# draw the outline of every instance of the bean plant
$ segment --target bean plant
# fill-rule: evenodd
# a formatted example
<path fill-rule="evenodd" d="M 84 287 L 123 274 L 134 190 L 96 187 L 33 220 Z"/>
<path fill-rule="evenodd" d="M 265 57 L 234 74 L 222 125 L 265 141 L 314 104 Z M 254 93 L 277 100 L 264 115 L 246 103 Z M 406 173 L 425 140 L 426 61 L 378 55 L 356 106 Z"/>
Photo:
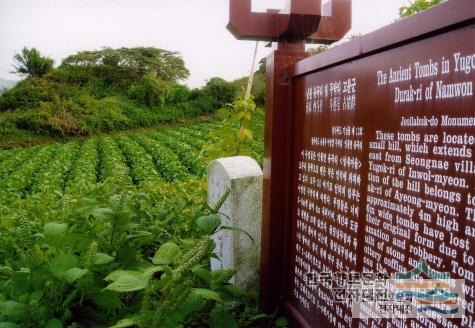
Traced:
<path fill-rule="evenodd" d="M 203 177 L 207 163 L 200 155 L 200 146 L 211 141 L 209 132 L 222 124 L 212 123 L 130 135 L 96 137 L 81 141 L 0 152 L 0 328 L 29 327 L 236 327 L 249 325 L 263 316 L 256 315 L 256 296 L 254 292 L 246 292 L 229 283 L 234 274 L 233 270 L 210 271 L 210 262 L 215 246 L 212 235 L 222 229 L 219 208 L 209 208 L 206 203 L 206 183 Z"/>

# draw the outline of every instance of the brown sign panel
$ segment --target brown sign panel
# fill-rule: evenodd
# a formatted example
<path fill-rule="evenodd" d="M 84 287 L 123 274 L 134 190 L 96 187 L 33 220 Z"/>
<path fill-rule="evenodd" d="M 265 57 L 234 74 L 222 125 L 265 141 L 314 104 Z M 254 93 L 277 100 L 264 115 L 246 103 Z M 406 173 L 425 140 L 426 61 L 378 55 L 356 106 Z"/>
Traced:
<path fill-rule="evenodd" d="M 299 325 L 311 327 L 475 327 L 475 100 L 474 95 L 475 73 L 475 33 L 473 1 L 453 1 L 459 4 L 469 4 L 470 19 L 442 27 L 436 32 L 420 35 L 392 46 L 376 47 L 365 54 L 326 66 L 319 64 L 332 60 L 325 57 L 308 59 L 294 67 L 291 83 L 293 98 L 293 143 L 291 161 L 291 179 L 287 222 L 288 230 L 284 294 L 282 298 L 284 306 Z M 442 312 L 452 308 L 446 294 L 435 290 L 412 298 L 416 303 L 416 318 L 369 319 L 362 314 L 363 319 L 352 318 L 348 281 L 360 286 L 366 276 L 373 285 L 375 278 L 407 273 L 427 279 L 441 278 L 440 274 L 464 281 L 463 298 L 457 309 L 463 318 L 426 317 L 431 310 L 422 308 L 437 305 Z M 403 31 L 405 22 L 397 26 Z M 355 47 L 347 45 L 348 53 Z"/>

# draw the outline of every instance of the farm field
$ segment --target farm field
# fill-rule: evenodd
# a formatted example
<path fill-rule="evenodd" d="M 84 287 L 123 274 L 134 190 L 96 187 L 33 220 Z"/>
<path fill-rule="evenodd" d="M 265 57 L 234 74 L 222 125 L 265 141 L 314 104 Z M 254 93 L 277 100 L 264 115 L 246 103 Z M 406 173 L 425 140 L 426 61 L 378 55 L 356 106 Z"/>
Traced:
<path fill-rule="evenodd" d="M 37 199 L 48 200 L 52 197 L 57 205 L 63 200 L 72 197 L 82 190 L 104 184 L 123 190 L 140 190 L 150 185 L 197 181 L 204 176 L 208 163 L 199 156 L 204 143 L 218 138 L 209 134 L 220 128 L 221 124 L 217 122 L 191 125 L 187 127 L 169 128 L 141 134 L 95 137 L 81 141 L 0 151 L 0 215 L 5 215 L 9 212 L 20 208 L 31 200 Z M 257 140 L 253 141 L 254 158 L 261 164 L 263 154 L 262 133 L 257 133 Z M 262 129 L 262 123 L 257 123 L 255 130 Z"/>
<path fill-rule="evenodd" d="M 210 124 L 187 128 L 171 129 L 139 135 L 109 136 L 93 138 L 81 141 L 5 151 L 0 151 L 0 200 L 1 208 L 0 213 L 4 215 L 32 199 L 49 199 L 52 195 L 56 202 L 72 197 L 80 191 L 105 182 L 120 189 L 134 189 L 139 190 L 148 184 L 157 184 L 193 180 L 203 176 L 207 164 L 198 157 L 202 145 L 207 139 L 208 132 L 217 126 Z"/>
<path fill-rule="evenodd" d="M 206 191 L 205 175 L 207 162 L 201 155 L 202 145 L 220 138 L 218 132 L 223 123 L 214 122 L 178 127 L 172 127 L 144 133 L 94 137 L 80 141 L 0 151 L 0 327 L 107 327 L 118 323 L 117 327 L 165 327 L 211 325 L 226 319 L 231 324 L 246 325 L 251 315 L 245 308 L 249 305 L 249 295 L 230 287 L 227 282 L 234 272 L 210 273 L 207 264 L 214 246 L 210 236 L 218 227 L 217 216 L 218 209 L 210 209 L 205 205 Z M 253 123 L 254 139 L 252 143 L 253 156 L 261 163 L 263 154 L 263 119 Z M 228 314 L 234 311 L 239 314 L 237 319 Z"/>

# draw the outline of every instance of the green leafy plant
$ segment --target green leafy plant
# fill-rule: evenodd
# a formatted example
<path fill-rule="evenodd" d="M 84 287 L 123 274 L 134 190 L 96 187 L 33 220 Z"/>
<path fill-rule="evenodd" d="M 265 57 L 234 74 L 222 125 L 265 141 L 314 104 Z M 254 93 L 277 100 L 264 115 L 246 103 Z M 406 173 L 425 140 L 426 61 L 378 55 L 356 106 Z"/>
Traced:
<path fill-rule="evenodd" d="M 15 71 L 14 72 L 20 75 L 40 77 L 52 70 L 54 62 L 53 59 L 46 57 L 42 56 L 39 51 L 35 48 L 27 49 L 29 48 L 24 47 L 21 52 L 17 53 L 14 57 L 15 63 L 14 67 Z"/>
<path fill-rule="evenodd" d="M 259 155 L 252 149 L 253 141 L 253 132 L 251 127 L 253 119 L 257 114 L 256 106 L 252 98 L 248 100 L 239 99 L 235 101 L 230 105 L 220 110 L 220 114 L 224 117 L 223 124 L 219 130 L 210 133 L 210 141 L 203 146 L 202 153 L 203 157 L 208 160 L 223 157 L 241 155 L 245 155 L 254 157 L 260 160 Z"/>
<path fill-rule="evenodd" d="M 171 86 L 168 82 L 158 79 L 156 71 L 152 71 L 143 76 L 143 77 L 139 84 L 131 86 L 129 90 L 129 97 L 136 100 L 141 103 L 151 108 L 164 105 L 168 97 L 168 93 L 171 92 Z"/>
<path fill-rule="evenodd" d="M 399 15 L 401 19 L 402 18 L 408 17 L 426 9 L 427 9 L 444 1 L 445 0 L 413 0 L 415 1 L 410 1 L 409 5 L 400 7 L 399 11 Z"/>
<path fill-rule="evenodd" d="M 256 320 L 257 297 L 255 292 L 248 293 L 230 284 L 234 270 L 210 270 L 210 259 L 215 257 L 212 235 L 222 229 L 240 231 L 222 224 L 218 212 L 226 196 L 213 208 L 207 207 L 205 184 L 201 176 L 207 164 L 199 156 L 198 146 L 210 140 L 209 132 L 220 128 L 223 123 L 213 122 L 130 136 L 121 135 L 92 138 L 68 143 L 5 151 L 0 151 L 0 324 L 6 327 L 87 327 L 93 326 L 137 327 L 223 327 L 247 326 Z"/>

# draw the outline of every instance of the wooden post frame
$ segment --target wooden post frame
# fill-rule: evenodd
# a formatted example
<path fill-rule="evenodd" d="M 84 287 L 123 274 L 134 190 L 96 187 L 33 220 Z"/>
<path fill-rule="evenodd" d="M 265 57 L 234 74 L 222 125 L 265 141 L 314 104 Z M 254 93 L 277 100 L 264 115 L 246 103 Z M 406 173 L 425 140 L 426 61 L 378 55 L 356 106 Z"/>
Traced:
<path fill-rule="evenodd" d="M 301 43 L 283 44 L 267 59 L 267 92 L 265 138 L 263 222 L 261 256 L 261 306 L 263 311 L 272 312 L 278 305 L 298 327 L 407 327 L 416 322 L 421 327 L 446 327 L 449 322 L 459 327 L 475 327 L 475 317 L 473 311 L 475 282 L 473 278 L 475 251 L 475 100 L 473 92 L 475 81 L 475 2 L 471 0 L 450 0 L 433 8 L 309 58 Z M 451 278 L 466 280 L 466 303 L 459 308 L 466 316 L 436 320 L 391 318 L 382 320 L 353 318 L 350 306 L 337 302 L 331 288 L 320 285 L 309 286 L 310 273 L 370 272 L 392 275 L 419 272 L 446 272 Z"/>
<path fill-rule="evenodd" d="M 261 241 L 261 273 L 260 284 L 261 306 L 264 311 L 271 312 L 277 306 L 279 297 L 283 294 L 283 269 L 282 264 L 284 260 L 285 244 L 283 239 L 286 234 L 285 225 L 286 200 L 290 196 L 286 193 L 289 189 L 290 177 L 289 172 L 290 168 L 291 144 L 292 137 L 291 88 L 289 84 L 293 82 L 286 74 L 286 68 L 310 55 L 305 52 L 305 45 L 303 41 L 298 43 L 290 44 L 279 43 L 279 48 L 267 58 L 266 108 L 265 131 L 264 171 L 263 226 Z"/>

